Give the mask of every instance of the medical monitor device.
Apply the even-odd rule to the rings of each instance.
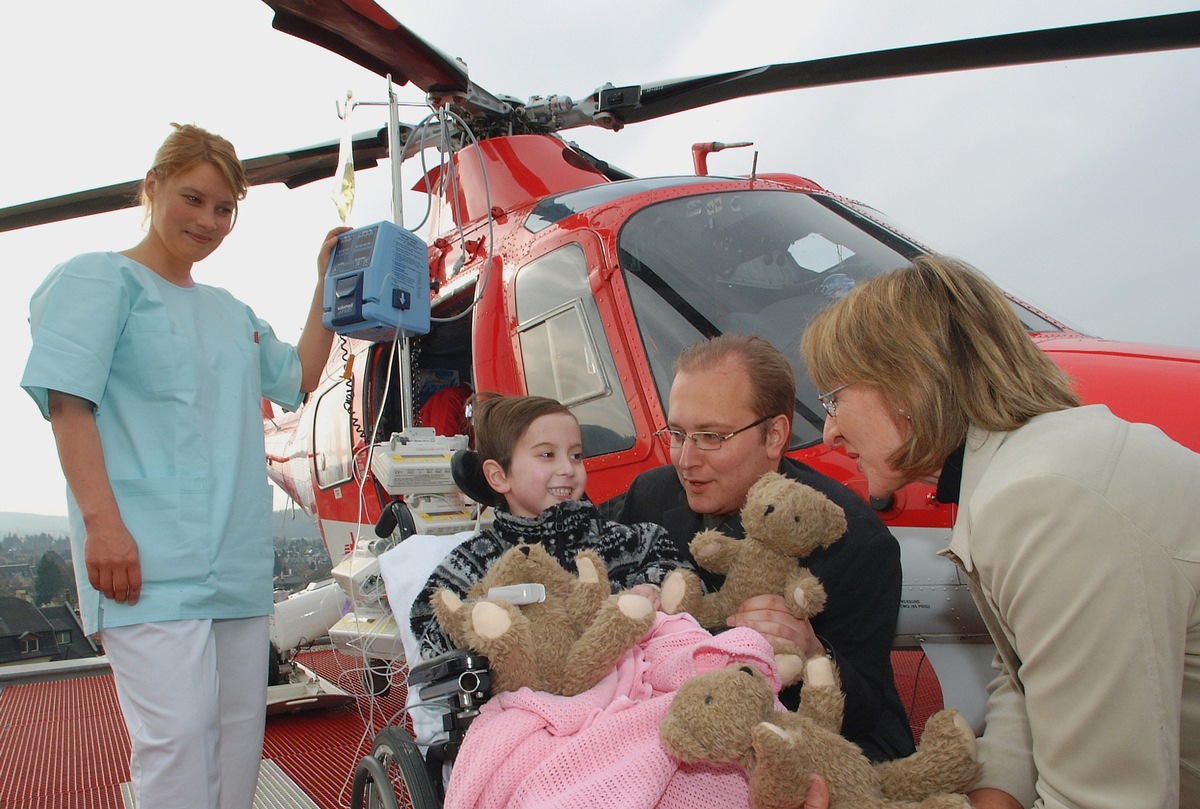
[[[399,332],[407,336],[428,334],[430,326],[430,294],[427,247],[420,237],[394,223],[383,221],[341,234],[334,249],[326,275],[323,302],[323,322],[326,328],[348,337],[372,341],[391,341]]]

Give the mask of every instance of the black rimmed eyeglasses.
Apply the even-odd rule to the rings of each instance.
[[[665,428],[658,431],[653,435],[670,449],[682,449],[685,440],[691,440],[698,449],[704,451],[714,451],[720,449],[726,441],[735,436],[769,421],[775,416],[765,416],[752,423],[730,433],[724,434],[708,431],[701,431],[689,433],[674,429]]]

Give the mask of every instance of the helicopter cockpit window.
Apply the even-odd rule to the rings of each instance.
[[[793,447],[819,442],[824,413],[796,351],[802,331],[814,315],[864,280],[908,263],[907,256],[857,225],[856,217],[842,216],[806,194],[773,190],[737,191],[678,198],[649,206],[631,216],[620,232],[618,243],[620,263],[660,398],[665,410],[675,357],[686,345],[725,332],[756,334],[770,340],[796,365],[797,399],[793,423]]]
[[[313,448],[314,478],[318,487],[325,488],[349,481],[351,477],[352,437],[350,416],[346,408],[346,388],[338,384],[325,392],[316,403],[313,427]]]
[[[520,270],[516,282],[516,305],[527,392],[553,398],[568,406],[580,422],[586,456],[590,457],[631,448],[635,439],[635,428],[622,390],[618,385],[615,365],[589,285],[585,255],[580,245],[570,244],[533,261]]]

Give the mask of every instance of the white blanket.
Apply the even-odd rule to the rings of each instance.
[[[390,607],[399,628],[406,660],[410,667],[420,661],[418,642],[412,631],[409,616],[413,602],[426,585],[431,574],[446,556],[460,544],[475,534],[474,530],[448,535],[413,535],[380,555],[378,559]],[[418,744],[425,745],[443,735],[441,718],[444,711],[415,707],[418,697],[410,690],[406,705],[413,720],[414,734]]]

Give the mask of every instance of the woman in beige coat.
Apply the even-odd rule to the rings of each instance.
[[[936,484],[938,500],[958,505],[951,543],[943,553],[962,567],[998,650],[980,747],[983,775],[970,796],[975,807],[1200,807],[1200,457],[1150,425],[1125,423],[1102,406],[1080,406],[1066,376],[1032,342],[1001,292],[981,274],[951,259],[922,257],[911,266],[867,282],[812,321],[800,350],[828,412],[823,438],[857,461],[873,495],[885,495],[914,480]],[[823,799],[810,793],[808,806],[823,806]]]

